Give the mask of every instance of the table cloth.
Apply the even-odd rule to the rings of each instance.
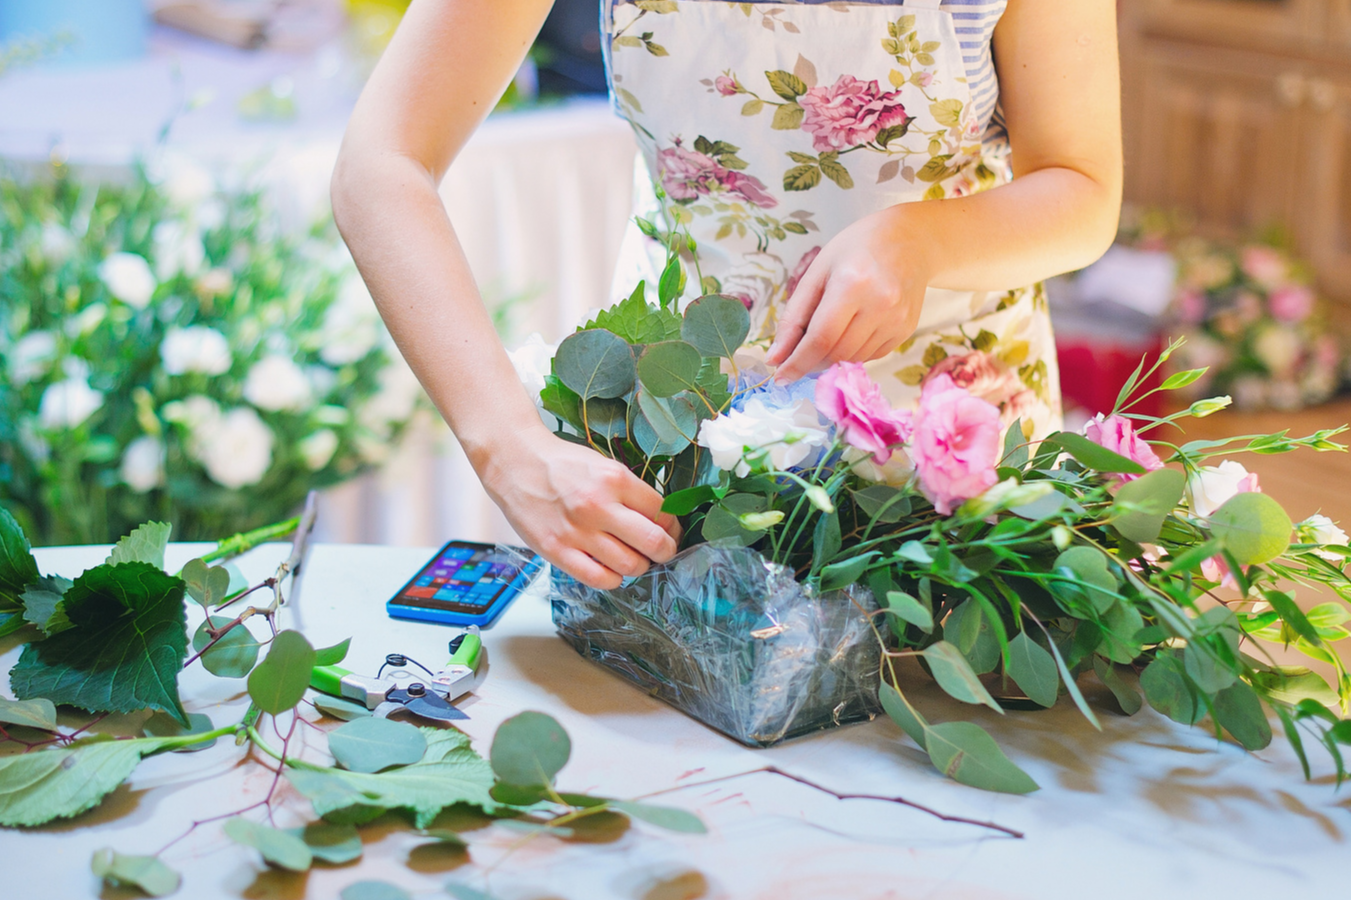
[[[1324,764],[1307,784],[1283,739],[1253,756],[1199,728],[1180,727],[1148,709],[1129,719],[1114,714],[1095,696],[1104,730],[1097,733],[1065,699],[1049,712],[1004,714],[951,702],[914,670],[906,690],[933,720],[973,717],[1043,786],[1021,798],[980,792],[943,779],[892,722],[879,720],[756,751],[725,739],[579,657],[554,634],[539,580],[484,636],[491,668],[478,693],[463,704],[475,747],[485,755],[497,724],[524,709],[542,710],[557,718],[572,736],[572,759],[558,777],[562,788],[624,798],[772,765],[845,793],[899,795],[950,814],[994,821],[1026,833],[1021,841],[889,803],[835,798],[774,775],[758,774],[665,794],[659,802],[695,811],[710,829],[706,836],[672,834],[638,823],[625,832],[569,842],[545,837],[518,850],[495,870],[487,884],[503,900],[563,898],[794,900],[900,898],[1297,898],[1344,894],[1351,800],[1335,790]],[[99,807],[76,820],[28,830],[0,830],[3,897],[93,897],[100,891],[88,868],[91,852],[106,845],[124,853],[152,853],[197,819],[234,810],[263,797],[272,778],[261,766],[240,765],[241,750],[224,740],[206,751],[152,757]],[[450,879],[483,889],[483,873],[520,835],[496,826],[467,833],[469,856],[430,845],[381,819],[362,829],[366,853],[358,863],[297,874],[266,869],[253,851],[229,842],[217,823],[205,825],[165,853],[165,861],[185,875],[179,896],[202,900],[242,897],[331,898],[358,879],[382,879],[429,897]],[[281,625],[301,629],[319,647],[352,636],[346,665],[361,671],[395,650],[437,664],[453,629],[387,619],[382,604],[430,554],[432,549],[320,545],[313,547],[299,599],[282,614]],[[194,667],[180,678],[186,707],[223,724],[239,719],[246,705],[242,682],[214,679]],[[107,547],[38,550],[40,569],[72,576],[105,558]],[[240,565],[252,579],[269,574],[288,549],[269,544],[245,556]],[[282,785],[277,823],[296,825],[312,815],[306,800]],[[326,762],[323,736],[301,728],[306,755]],[[168,563],[174,567],[206,549],[203,545],[171,545]],[[0,664],[7,670],[20,651],[11,637],[0,644]],[[77,727],[90,717],[66,710],[62,722]]]

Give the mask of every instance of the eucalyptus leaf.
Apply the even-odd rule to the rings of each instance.
[[[1109,514],[1112,524],[1121,535],[1137,543],[1151,543],[1157,541],[1163,523],[1181,501],[1187,480],[1181,471],[1163,468],[1121,485],[1116,494]]]
[[[149,522],[139,526],[130,533],[119,540],[104,563],[112,566],[120,563],[137,562],[147,563],[163,571],[165,562],[165,552],[171,531],[171,524],[159,522]]]
[[[568,735],[555,719],[545,713],[528,711],[505,720],[497,729],[490,749],[490,759],[493,772],[501,781],[514,785],[529,786],[551,784],[558,771],[567,763],[572,748]]]
[[[1009,655],[1008,674],[1029,699],[1043,707],[1052,707],[1056,702],[1060,680],[1054,659],[1049,652],[1038,644],[1024,632],[1019,632],[1009,643]]]
[[[337,824],[319,821],[310,823],[302,828],[288,829],[288,833],[300,838],[310,850],[313,857],[317,860],[332,864],[339,865],[361,858],[364,849],[357,828],[350,824]]]
[[[901,619],[918,627],[926,633],[931,633],[934,625],[932,611],[909,593],[901,591],[888,591],[885,595],[887,610]]]
[[[1014,794],[1025,794],[1039,789],[1037,783],[1008,758],[985,730],[972,722],[949,722],[930,726],[926,730],[926,745],[931,761],[938,770],[960,783],[981,789]]]
[[[635,801],[612,801],[609,805],[611,809],[624,813],[631,817],[671,831],[693,834],[707,834],[707,828],[701,819],[692,813],[678,808],[648,804]]]
[[[0,724],[15,725],[55,732],[57,726],[55,705],[47,698],[37,698],[25,701],[13,701],[0,696]]]
[[[821,580],[820,584],[823,591],[831,591],[841,589],[858,581],[877,552],[872,550],[869,553],[823,567],[820,574]]]
[[[93,854],[90,867],[93,874],[112,887],[133,887],[152,897],[163,897],[175,893],[181,885],[181,876],[154,856],[136,856],[119,854],[109,848],[103,848]]]
[[[420,761],[426,750],[426,741],[419,729],[410,724],[379,717],[363,717],[346,723],[328,734],[329,749],[338,764],[349,771],[371,773],[396,766],[404,766]]]
[[[227,819],[223,827],[224,833],[237,843],[257,849],[267,863],[289,870],[301,872],[309,870],[313,860],[313,854],[303,840],[294,834],[240,817]]]
[[[218,641],[203,652],[212,640],[207,627],[220,629],[234,620],[228,616],[210,616],[197,628],[193,638],[193,650],[202,654],[201,661],[206,670],[219,677],[236,678],[246,677],[254,667],[258,657],[260,644],[245,625],[241,624],[233,628]]]
[[[1070,432],[1059,432],[1050,437],[1076,460],[1087,468],[1103,473],[1143,474],[1147,471],[1141,464],[1114,452],[1096,443],[1081,435]]]
[[[334,645],[323,648],[315,649],[315,666],[321,666],[336,665],[344,660],[348,652],[351,641],[350,637]]]
[[[935,679],[943,690],[955,699],[968,703],[985,705],[1002,714],[1003,710],[983,686],[960,650],[949,641],[938,641],[920,652],[928,662]]]
[[[1271,743],[1272,732],[1260,699],[1252,687],[1242,681],[1236,681],[1228,687],[1216,694],[1213,700],[1214,717],[1220,725],[1244,747],[1251,751],[1263,749]]]
[[[174,718],[162,712],[156,712],[143,724],[143,732],[147,737],[158,738],[169,738],[203,734],[212,731],[215,727],[208,715],[200,713],[188,713],[189,724],[186,728]],[[193,743],[175,749],[175,752],[195,752],[207,749],[215,744],[217,739],[213,738],[209,740]]]
[[[911,707],[895,687],[883,679],[879,689],[879,699],[884,710],[893,721],[898,725],[922,748],[926,748],[925,730],[928,724],[919,713]]]
[[[1182,724],[1191,725],[1199,721],[1205,711],[1193,687],[1184,674],[1181,662],[1171,654],[1161,653],[1141,672],[1140,684],[1150,705],[1157,711]]]
[[[1029,447],[1022,431],[1022,418],[1017,418],[1008,428],[1005,434],[1000,465],[1021,470],[1026,466],[1029,460]]]
[[[1000,647],[992,625],[980,604],[975,599],[968,599],[951,612],[943,623],[943,637],[957,648],[977,674],[984,674],[993,671],[1000,659]]]
[[[372,711],[362,704],[321,693],[316,693],[313,700],[315,707],[326,714],[347,721],[372,716]]]
[[[715,294],[702,297],[690,303],[685,310],[681,331],[682,338],[696,348],[702,356],[730,359],[746,339],[750,328],[749,313],[739,299]]]
[[[685,390],[695,391],[699,389],[698,378],[704,361],[700,353],[691,343],[683,341],[665,341],[647,345],[638,360],[637,371],[639,380],[646,391],[656,397],[671,397]]]
[[[634,387],[636,376],[636,367],[631,346],[622,338],[602,328],[574,333],[563,340],[556,351],[553,364],[555,373],[562,383],[582,399],[622,397]]]
[[[1210,516],[1209,524],[1213,534],[1223,542],[1225,548],[1239,564],[1244,566],[1263,564],[1281,555],[1289,547],[1294,525],[1280,504],[1266,494],[1246,492],[1234,495]]]
[[[879,523],[892,524],[900,521],[912,511],[909,497],[900,489],[882,484],[874,484],[853,492],[855,502],[869,517]]]
[[[698,419],[693,404],[688,396],[681,394],[666,398],[659,398],[640,390],[637,395],[638,414],[634,419],[634,436],[641,449],[650,456],[674,456],[693,443],[698,431]]]
[[[401,888],[387,882],[368,880],[363,880],[348,886],[340,892],[340,900],[411,900],[411,895]]]
[[[308,687],[315,660],[315,653],[308,641],[296,630],[281,631],[272,641],[267,656],[249,675],[247,684],[250,697],[261,711],[274,715],[293,708],[299,703]]]
[[[209,567],[201,558],[192,559],[183,567],[180,576],[185,582],[188,595],[196,602],[208,610],[222,602],[230,594],[231,574],[224,566]]]
[[[628,436],[628,427],[629,405],[623,398],[611,399],[592,398],[581,402],[579,407],[583,425],[586,429],[608,440],[622,439]]]
[[[1093,660],[1094,670],[1098,677],[1111,692],[1125,715],[1130,716],[1138,712],[1143,706],[1143,702],[1137,690],[1125,677],[1122,671],[1110,661],[1101,656],[1095,655]]]

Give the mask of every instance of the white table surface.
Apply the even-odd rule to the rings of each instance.
[[[661,802],[696,811],[710,828],[706,836],[676,835],[639,824],[606,842],[588,843],[541,839],[518,851],[491,875],[490,887],[500,898],[623,898],[627,900],[852,898],[1292,898],[1345,896],[1351,802],[1325,775],[1307,784],[1282,738],[1256,756],[1146,710],[1129,720],[1101,709],[1104,731],[1097,734],[1065,700],[1049,712],[1000,715],[964,706],[1043,787],[1024,798],[983,793],[944,780],[889,720],[846,728],[765,750],[748,750],[703,727],[576,655],[553,631],[546,602],[537,590],[519,600],[485,636],[491,671],[479,694],[462,704],[471,717],[463,726],[483,753],[500,721],[524,709],[544,710],[562,722],[573,742],[573,758],[558,778],[562,788],[623,797],[773,764],[841,791],[900,795],[954,814],[995,821],[1027,833],[1021,841],[886,803],[838,800],[764,773],[668,795]],[[236,809],[264,796],[272,776],[227,740],[203,752],[151,757],[99,807],[77,819],[29,830],[0,830],[1,897],[80,898],[100,895],[87,863],[93,850],[108,845],[124,853],[151,853],[196,819]],[[332,898],[353,881],[381,878],[429,898],[450,878],[483,888],[483,871],[519,836],[494,826],[467,834],[470,856],[429,846],[383,819],[363,828],[364,856],[358,863],[297,874],[268,869],[211,823],[169,850],[163,859],[185,875],[181,897]],[[432,552],[428,549],[318,544],[312,551],[299,602],[281,620],[321,646],[352,636],[347,667],[373,670],[388,651],[440,662],[451,629],[387,619],[382,603]],[[180,680],[186,707],[222,724],[239,719],[247,702],[240,682],[212,678],[194,666]],[[70,576],[103,559],[104,547],[38,550],[40,568]],[[283,785],[277,809],[280,824],[299,824],[313,815],[306,800]],[[958,706],[918,680],[912,693],[935,720],[955,717]],[[267,545],[241,560],[246,574],[261,578],[286,555],[284,545]],[[324,759],[323,737],[301,728],[310,758]],[[20,650],[11,638],[0,644],[0,665],[12,666]],[[174,545],[168,562],[175,566],[194,555],[192,545]],[[63,713],[63,723],[79,726],[88,716]]]

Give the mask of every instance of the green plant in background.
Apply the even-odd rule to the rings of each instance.
[[[309,489],[341,482],[382,461],[415,409],[419,392],[410,372],[394,359],[372,303],[330,223],[291,234],[256,190],[221,190],[208,173],[170,156],[154,180],[139,170],[126,184],[87,183],[60,167],[44,178],[0,177],[0,498],[38,543],[106,543],[150,518],[170,522],[184,540],[238,532],[290,515]]]

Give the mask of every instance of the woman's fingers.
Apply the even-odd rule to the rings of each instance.
[[[775,374],[776,380],[781,383],[792,381],[802,377],[820,366],[824,362],[833,362],[836,358],[833,352],[854,320],[858,308],[857,303],[843,297],[840,292],[827,285],[826,290],[812,315],[805,332],[793,350],[779,366]]]
[[[567,548],[558,554],[556,564],[570,575],[590,587],[603,590],[618,588],[622,582],[622,576],[598,562],[587,554],[574,548]]]
[[[822,299],[825,286],[825,266],[818,257],[804,275],[793,294],[789,299],[776,327],[775,338],[766,357],[766,364],[777,367],[795,351],[807,330]]]
[[[610,534],[597,533],[591,536],[589,547],[585,548],[590,556],[606,568],[622,576],[630,577],[640,575],[650,567],[652,561]]]

